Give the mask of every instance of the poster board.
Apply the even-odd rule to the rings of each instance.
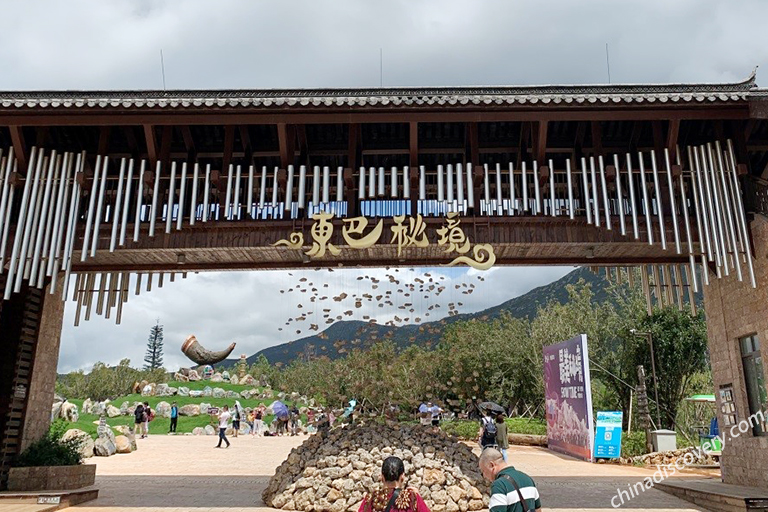
[[[586,335],[582,334],[563,342],[543,347],[544,365],[544,376],[548,445],[550,449],[588,461],[592,461],[594,432],[588,352]]]
[[[619,458],[621,453],[622,424],[623,416],[622,411],[598,411],[596,421],[595,430],[594,455],[595,459],[601,458],[608,459]]]

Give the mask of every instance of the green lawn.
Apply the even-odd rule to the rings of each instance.
[[[504,422],[508,425],[508,433],[546,435],[546,423],[544,420],[514,417],[516,418],[506,418]],[[470,420],[453,420],[441,422],[441,427],[445,432],[465,440],[476,440],[479,429],[479,422]]]
[[[236,399],[245,408],[252,408],[263,404],[268,407],[273,401],[278,400],[276,391],[274,398],[264,399],[224,398],[179,396],[163,397],[145,397],[138,394],[131,394],[114,399],[111,404],[118,408],[127,400],[131,406],[134,402],[148,402],[154,410],[158,403],[164,401],[170,404],[175,401],[179,408],[188,404],[194,404],[207,403],[220,408],[224,405],[233,406]],[[177,388],[181,386],[187,387],[191,390],[202,390],[207,386],[214,388],[218,387],[227,391],[234,391],[239,392],[255,388],[262,392],[262,388],[251,386],[234,385],[229,383],[212,383],[208,381],[186,382],[172,382],[167,385]],[[78,428],[88,433],[95,439],[99,416],[92,414],[82,414],[83,399],[69,399],[69,401],[77,405],[80,415],[78,422],[70,423],[70,428]],[[215,424],[207,414],[193,417],[179,416],[177,427],[177,433],[191,432],[196,427],[204,427],[209,424]],[[150,424],[150,433],[164,434],[168,432],[170,420],[158,415]],[[113,426],[124,425],[133,426],[134,419],[132,415],[112,418],[106,418],[108,425]],[[273,419],[273,415],[267,415],[263,420],[269,424]],[[295,401],[286,399],[281,401],[290,407]],[[307,405],[297,401],[298,408]],[[305,415],[301,421],[307,421]]]

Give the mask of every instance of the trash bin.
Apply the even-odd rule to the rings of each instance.
[[[652,431],[652,441],[654,452],[669,451],[673,451],[677,449],[676,442],[676,432],[671,430],[661,429]]]

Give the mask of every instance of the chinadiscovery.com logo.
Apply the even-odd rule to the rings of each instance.
[[[628,490],[617,489],[617,493],[611,499],[612,508],[619,508],[655,485],[672,476],[714,451],[714,447],[718,445],[718,440],[723,449],[729,441],[737,438],[746,433],[757,424],[764,424],[767,413],[760,411],[730,427],[728,431],[705,442],[699,447],[692,449],[674,462],[674,463],[658,466],[652,477],[647,477],[633,484],[627,484]]]

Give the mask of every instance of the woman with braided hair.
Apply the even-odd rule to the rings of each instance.
[[[404,487],[405,481],[405,469],[403,461],[399,457],[391,456],[383,461],[381,477],[382,487],[366,494],[358,512],[430,512],[428,508],[416,489],[409,487]]]

